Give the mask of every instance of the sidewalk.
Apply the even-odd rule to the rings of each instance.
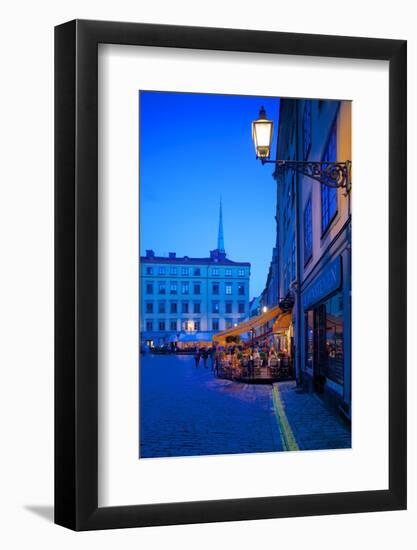
[[[348,426],[338,417],[336,413],[328,409],[314,393],[307,393],[295,391],[295,382],[282,382],[274,384],[273,390],[275,395],[274,403],[284,445],[289,450],[310,450],[351,448],[351,432]]]

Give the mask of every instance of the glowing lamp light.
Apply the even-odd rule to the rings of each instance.
[[[252,137],[254,144],[257,158],[266,159],[270,158],[270,153],[273,135],[273,121],[266,118],[266,112],[263,106],[262,106],[259,113],[259,118],[252,122]]]
[[[262,310],[264,314],[265,313],[269,310],[268,309],[267,306],[263,306]]]

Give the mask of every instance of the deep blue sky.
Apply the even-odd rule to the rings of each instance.
[[[251,121],[257,118],[260,106],[264,104],[268,118],[274,119],[276,140],[279,98],[140,91],[140,229],[141,255],[148,249],[153,249],[157,255],[164,255],[173,250],[180,256],[208,257],[210,250],[216,248],[220,197],[222,197],[225,248],[228,258],[235,261],[249,261],[252,265],[250,296],[258,296],[264,287],[275,238],[275,216],[276,185],[272,177],[273,167],[256,161],[251,135]]]

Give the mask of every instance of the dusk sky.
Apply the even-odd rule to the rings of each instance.
[[[166,255],[172,251],[181,256],[209,257],[209,250],[216,248],[220,197],[223,203],[224,242],[228,260],[251,262],[250,298],[257,296],[264,288],[275,239],[276,184],[272,177],[273,167],[256,161],[251,135],[251,121],[258,117],[260,105],[264,106],[268,115],[275,123],[274,155],[280,99],[248,96],[232,96],[140,91],[140,229],[141,255],[148,249],[153,249],[156,255]]]

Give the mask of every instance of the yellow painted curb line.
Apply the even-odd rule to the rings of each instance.
[[[272,392],[273,398],[274,409],[278,424],[281,437],[282,444],[285,451],[295,451],[299,450],[299,448],[285,412],[283,403],[280,396],[279,392],[278,385],[274,384]]]

